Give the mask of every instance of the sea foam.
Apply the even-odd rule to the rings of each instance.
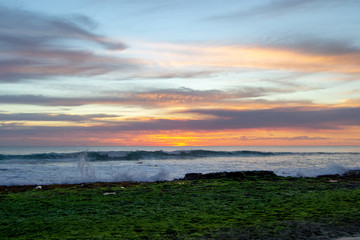
[[[315,177],[319,175],[334,174],[344,174],[346,171],[360,169],[360,152],[332,152],[330,148],[325,151],[283,151],[225,150],[192,149],[168,150],[132,150],[110,151],[96,150],[73,152],[30,153],[22,154],[11,154],[1,153],[0,158],[0,185],[50,184],[65,183],[132,181],[156,181],[171,180],[184,177],[186,173],[195,172],[201,173],[262,170],[271,171],[280,176],[307,177]]]

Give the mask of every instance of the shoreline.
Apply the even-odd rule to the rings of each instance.
[[[326,175],[310,178],[280,177],[268,171],[222,172],[208,174],[192,173],[186,174],[183,178],[170,181],[148,182],[105,182],[74,184],[0,186],[0,233],[4,239],[163,239],[267,239],[286,239],[333,239],[357,236],[360,232],[360,169],[341,175]]]
[[[348,181],[360,181],[360,170],[350,170],[342,175],[338,174],[322,175],[315,177],[290,177],[278,176],[272,171],[246,171],[218,172],[202,174],[203,173],[187,173],[183,178],[166,181],[156,181],[152,182],[132,181],[108,182],[93,182],[75,183],[53,184],[12,185],[0,185],[0,194],[7,193],[13,193],[22,192],[30,190],[52,190],[58,188],[70,189],[73,188],[84,189],[104,187],[120,187],[118,186],[127,187],[145,184],[154,184],[158,183],[184,181],[214,179],[223,179],[246,180],[259,180],[259,179],[271,181],[280,180],[303,179],[312,179],[316,181],[327,181],[333,183]]]

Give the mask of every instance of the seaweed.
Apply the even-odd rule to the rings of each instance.
[[[250,177],[232,178],[221,178],[186,180],[182,179],[170,182],[142,183],[99,183],[76,185],[51,185],[36,189],[36,186],[18,187],[18,191],[9,186],[0,190],[0,239],[173,239],[331,239],[342,236],[349,236],[359,233],[360,225],[360,188],[359,179],[339,179],[333,182],[331,176],[320,178],[287,178],[283,177],[269,178],[248,174]]]

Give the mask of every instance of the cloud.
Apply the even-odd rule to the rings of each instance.
[[[94,98],[90,99],[73,98],[63,98],[49,97],[38,95],[2,95],[4,96],[0,96],[0,103],[3,104],[15,104],[28,105],[49,106],[77,106],[89,104],[99,102],[103,102],[99,99]]]
[[[281,108],[277,109],[253,110],[245,110],[241,111],[237,110],[224,110],[220,109],[216,110],[192,110],[186,111],[191,113],[204,114],[210,115],[217,118],[210,123],[214,127],[228,129],[267,128],[293,128],[316,129],[337,129],[346,126],[360,126],[360,108],[346,108],[324,109],[316,109],[304,110],[297,108]]]
[[[229,110],[217,109],[213,110],[209,109],[193,110],[183,111],[183,113],[189,113],[213,116],[210,118],[205,118],[197,120],[179,120],[159,119],[137,122],[138,121],[124,122],[119,126],[112,126],[113,130],[162,130],[190,130],[194,131],[203,130],[207,131],[237,129],[254,129],[267,128],[284,129],[288,128],[311,129],[340,129],[345,126],[360,126],[360,108],[347,108],[327,109],[321,110],[317,109],[309,110],[303,110],[295,108],[287,109],[246,110]]]
[[[15,9],[11,9],[5,8],[0,5],[0,50],[2,53],[2,58],[0,61],[0,81],[7,82],[14,82],[29,79],[40,79],[47,78],[51,76],[90,76],[97,75],[137,66],[135,60],[105,56],[99,55],[84,49],[79,49],[77,42],[80,42],[84,46],[91,44],[96,44],[102,48],[110,50],[123,50],[127,47],[124,43],[110,39],[95,33],[88,27],[92,25],[92,20],[85,16],[61,17],[52,16]]]
[[[86,115],[82,116],[56,115],[52,116],[44,114],[35,115],[19,114],[8,116],[8,122],[0,122],[0,144],[5,145],[10,143],[14,145],[70,145],[74,143],[82,145],[92,144],[129,145],[175,145],[181,143],[186,143],[190,145],[214,145],[218,144],[233,145],[243,144],[252,140],[268,144],[284,144],[284,140],[288,144],[303,144],[307,142],[322,144],[358,144],[360,139],[357,138],[360,128],[360,108],[311,109],[303,110],[298,108],[276,109],[247,111],[218,109],[208,110],[202,109],[189,111],[193,114],[202,114],[202,119],[194,120],[176,119],[136,118],[124,120],[124,118],[118,120],[104,115],[98,118]],[[38,119],[46,119],[50,123],[39,125],[30,125]],[[61,124],[53,121],[63,120],[68,122]],[[212,114],[208,119],[204,114]],[[84,119],[85,123],[81,124]]]
[[[360,55],[360,51],[351,52],[350,47],[346,47],[336,50],[330,50],[332,43],[329,43],[327,47],[324,47],[316,52],[300,43],[295,43],[284,47],[280,46],[273,47],[265,46],[226,45],[224,46],[192,46],[184,47],[184,52],[178,53],[175,45],[174,50],[174,55],[172,59],[167,62],[163,62],[164,66],[180,68],[196,67],[209,68],[220,71],[233,71],[247,69],[259,69],[274,70],[293,71],[303,73],[310,73],[325,72],[351,74],[360,74],[358,66]],[[337,51],[337,53],[331,55],[331,51]],[[343,54],[337,54],[342,51]],[[349,54],[344,54],[346,52]]]
[[[110,96],[102,97],[101,96],[97,97],[84,98],[74,97],[67,98],[51,97],[39,95],[0,95],[0,104],[15,104],[28,105],[51,106],[78,106],[91,104],[112,105],[133,105],[146,107],[149,106],[162,106],[166,105],[171,106],[175,106],[186,105],[195,103],[200,104],[219,103],[223,105],[229,104],[243,100],[256,97],[265,96],[273,93],[282,92],[289,92],[290,88],[280,88],[246,87],[232,90],[196,90],[188,88],[164,89],[149,90],[145,91],[112,92]]]
[[[262,21],[266,22],[267,20],[271,21],[284,14],[290,15],[285,19],[277,19],[278,29],[281,29],[282,22],[292,21],[292,17],[296,16],[296,20],[283,32],[273,31],[266,36],[250,40],[250,43],[261,48],[275,48],[281,50],[295,51],[299,53],[319,56],[356,55],[359,59],[360,48],[357,37],[348,34],[347,28],[351,29],[351,26],[356,27],[355,21],[344,21],[342,17],[349,13],[343,9],[344,7],[357,9],[360,7],[359,1],[353,0],[330,0],[326,1],[318,0],[271,0],[269,1],[260,1],[252,7],[241,9],[235,12],[213,17],[210,19],[215,20],[234,22],[239,22],[243,20],[249,20],[249,24],[253,24],[254,18],[261,17],[268,17]],[[312,22],[308,22],[307,18],[309,13],[315,15]],[[300,30],[302,29],[309,29],[310,31]],[[331,28],[324,28],[325,25]],[[321,19],[317,23],[316,19]],[[310,24],[314,24],[313,26],[309,27]],[[311,31],[317,29],[317,32]]]
[[[97,122],[98,121],[105,118],[118,117],[118,115],[99,114],[85,115],[78,115],[62,114],[58,114],[36,113],[0,113],[0,122],[3,121],[3,122],[10,121],[57,121],[78,122],[82,122],[87,121],[85,122],[93,121]]]
[[[340,40],[338,39],[328,39],[316,37],[306,36],[299,34],[296,35],[288,35],[277,39],[269,40],[266,42],[262,42],[261,45],[268,48],[276,48],[274,49],[293,51],[304,54],[322,56],[326,57],[329,56],[333,56],[338,58],[342,55],[346,56],[347,55],[360,55],[360,48],[350,40],[344,38]]]
[[[157,70],[155,70],[151,72],[145,73],[147,72],[140,73],[136,73],[125,78],[128,79],[172,79],[179,78],[183,79],[194,78],[201,78],[210,77],[217,72],[212,70],[194,71],[190,71],[182,70],[169,72],[169,71],[164,69],[164,70],[160,72]]]
[[[322,0],[271,0],[273,1],[268,1],[264,4],[259,5],[252,8],[231,13],[232,14],[214,16],[209,19],[214,20],[231,20],[235,19],[240,20],[245,20],[251,18],[262,16],[273,15],[289,14],[293,11],[297,11],[300,9],[310,9],[328,7],[336,6],[337,5],[342,4],[346,1],[340,0],[329,0],[325,2]],[[356,1],[350,0],[345,0],[348,2],[352,2],[356,3]]]
[[[210,115],[213,117],[194,120],[168,119],[138,119],[114,121],[109,121],[97,124],[90,127],[76,126],[58,127],[40,126],[27,126],[22,129],[18,127],[11,129],[20,132],[24,129],[24,134],[29,131],[42,132],[42,131],[61,132],[92,132],[93,134],[104,133],[127,132],[136,131],[168,131],[172,130],[191,131],[213,131],[255,129],[283,129],[322,130],[339,130],[345,127],[354,126],[360,127],[360,108],[347,108],[303,110],[295,108],[290,108],[286,109],[247,110],[231,110],[215,109],[211,110],[203,109],[186,111],[186,113],[206,115]],[[65,119],[70,118],[71,121],[71,116],[61,115],[53,117]],[[0,127],[9,134],[10,127]],[[91,116],[84,116],[84,119],[94,118]],[[27,115],[17,117],[24,119]],[[29,115],[28,118],[36,116]],[[81,119],[81,117],[75,116],[77,118]],[[46,117],[51,118],[51,116]]]
[[[276,91],[273,89],[268,89],[259,87],[257,88],[248,87],[235,90],[222,91],[218,90],[195,90],[187,88],[169,89],[156,90],[150,91],[129,93],[125,94],[125,98],[130,100],[128,102],[136,103],[140,105],[168,105],[172,105],[176,104],[178,106],[182,104],[191,104],[195,103],[199,104],[206,103],[211,103],[220,102],[224,105],[224,100],[231,102],[232,101],[238,101],[239,99],[243,99],[267,95],[272,91]]]
[[[240,138],[237,139],[240,140],[252,141],[265,140],[278,140],[295,141],[299,141],[307,140],[311,141],[316,140],[327,140],[331,138],[323,137],[313,137],[305,136],[287,137],[258,137],[250,136],[252,137],[243,136]]]
[[[293,10],[297,11],[301,8],[313,8],[327,6],[340,2],[339,0],[328,0],[324,6],[324,1],[320,0],[273,0],[265,4],[255,7],[247,11],[237,14],[236,16],[241,18],[258,16],[261,15],[267,15],[282,14],[291,12]]]
[[[88,17],[79,15],[70,17],[62,17],[52,16],[16,9],[11,9],[5,8],[0,6],[0,15],[1,20],[0,25],[3,29],[1,31],[1,40],[3,44],[2,48],[6,47],[18,49],[18,48],[29,49],[30,47],[43,49],[44,45],[49,46],[57,42],[68,40],[84,40],[96,43],[108,49],[124,50],[126,46],[124,43],[112,40],[100,35],[94,33],[87,29],[88,26],[94,25],[93,21]]]

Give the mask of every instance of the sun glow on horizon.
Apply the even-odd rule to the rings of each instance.
[[[0,1],[0,20],[6,27],[0,29],[1,54],[0,69],[0,146],[43,145],[178,146],[291,145],[360,145],[360,48],[358,27],[360,2],[354,1],[339,4],[318,1],[262,0],[256,1],[214,0],[205,5],[200,1],[181,1],[164,3],[160,1],[105,1],[100,4],[86,0],[64,1]]]

